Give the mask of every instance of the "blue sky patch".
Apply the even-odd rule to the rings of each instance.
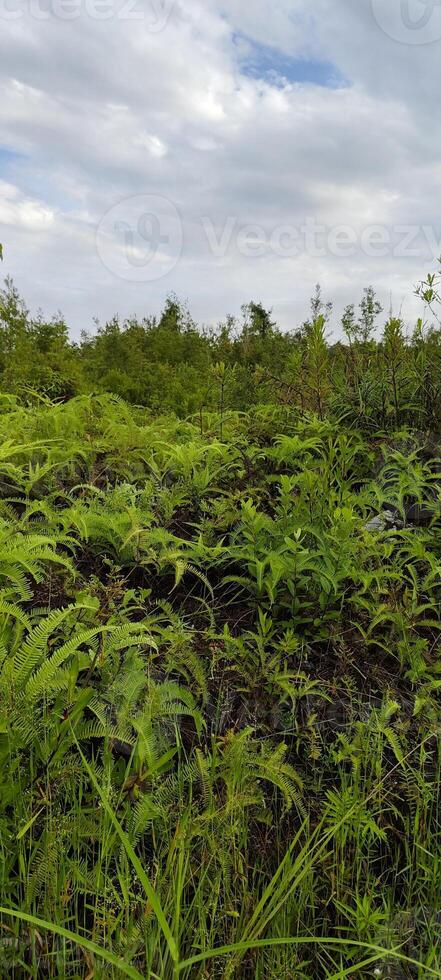
[[[53,175],[49,174],[46,168],[41,165],[37,166],[34,160],[22,153],[0,144],[0,178],[19,186],[22,193],[51,207],[60,209],[66,212],[75,210],[76,206],[75,200],[58,187]]]
[[[241,72],[249,77],[265,79],[274,84],[294,83],[309,84],[331,88],[347,87],[349,83],[332,63],[304,58],[292,57],[275,48],[258,43],[243,35],[236,35],[235,40],[239,54]]]
[[[5,176],[10,175],[13,167],[16,162],[23,159],[23,155],[5,146],[0,145],[0,176]]]

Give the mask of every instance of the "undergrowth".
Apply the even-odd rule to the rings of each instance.
[[[410,429],[370,430],[347,417],[339,421],[321,417],[325,389],[314,414],[289,405],[256,407],[251,414],[227,411],[185,421],[158,417],[109,395],[83,396],[58,405],[4,398],[0,418],[0,887],[1,891],[0,970],[4,977],[98,978],[149,977],[164,980],[266,980],[441,976],[440,698],[441,560],[438,448]]]

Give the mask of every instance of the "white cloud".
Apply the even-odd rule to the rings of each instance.
[[[24,197],[17,187],[0,180],[0,223],[13,228],[17,227],[33,234],[45,231],[54,224],[55,213],[51,208],[43,206],[37,201]]]
[[[439,199],[441,135],[436,126],[437,74],[441,40],[431,44],[399,43],[380,27],[370,0],[256,0],[137,1],[109,0],[106,19],[96,18],[94,0],[72,0],[75,17],[69,20],[54,14],[61,6],[37,7],[38,0],[22,0],[22,16],[1,21],[1,10],[18,9],[19,0],[0,0],[0,212],[0,240],[5,244],[5,270],[13,275],[29,303],[51,312],[61,306],[76,333],[96,317],[157,311],[171,289],[188,299],[196,317],[212,323],[253,297],[271,306],[283,326],[296,326],[306,311],[309,297],[318,279],[341,308],[372,282],[388,305],[391,289],[394,304],[412,317],[417,309],[412,287],[441,249],[433,202]],[[148,260],[158,229],[133,213],[132,199],[145,196],[168,199],[181,215],[183,246],[179,262],[167,262],[170,234],[159,233],[157,255],[158,278],[119,277],[113,271],[126,263],[103,265],[96,248],[96,227],[114,206],[130,225],[130,238],[121,239],[122,219],[113,230],[116,257],[127,246],[127,262]],[[329,62],[349,82],[345,87],[327,88],[277,77],[282,58],[309,59],[313,79],[315,61]],[[240,72],[244,47],[255,44],[271,46],[275,74],[251,77]],[[2,158],[1,146],[22,155]],[[414,238],[402,226],[415,226]],[[322,229],[311,238],[311,226]]]

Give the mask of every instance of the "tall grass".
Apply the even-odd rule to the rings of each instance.
[[[147,977],[171,980],[316,978],[441,976],[439,689],[440,567],[437,465],[411,431],[370,435],[323,417],[272,407],[247,415],[206,416],[205,426],[151,416],[114,398],[101,396],[26,408],[5,403],[0,420],[2,447],[0,455],[0,975],[15,977]],[[422,527],[408,520],[411,505],[430,514]],[[394,514],[389,523],[370,523],[382,508]],[[310,372],[319,370],[322,350],[319,337]]]

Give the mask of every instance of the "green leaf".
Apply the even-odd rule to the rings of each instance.
[[[38,929],[44,929],[69,940],[92,953],[101,959],[120,970],[126,976],[132,978],[132,980],[145,980],[145,977],[129,964],[113,953],[99,946],[93,942],[87,939],[80,934],[48,921],[26,913],[17,910],[0,907],[0,915],[6,915],[27,923]]]
[[[179,957],[177,946],[169,925],[167,921],[159,899],[128,837],[110,806],[106,797],[86,759],[83,754],[73,731],[72,732],[73,737],[85,768],[93,785],[101,800],[104,808],[119,836],[128,857],[141,883],[167,943],[172,961],[177,966]]]

